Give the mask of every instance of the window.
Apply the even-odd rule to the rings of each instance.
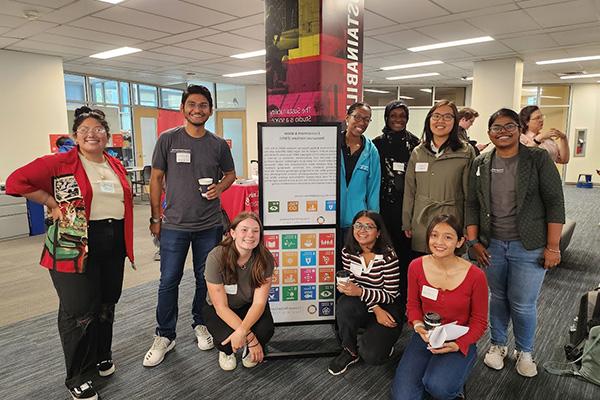
[[[399,95],[399,99],[405,102],[409,106],[422,106],[431,107],[433,103],[433,87],[400,87]]]
[[[365,102],[372,106],[383,106],[387,105],[391,101],[396,100],[398,95],[398,88],[395,86],[391,87],[367,87],[363,89],[363,98]]]
[[[137,97],[133,98],[137,100],[136,104],[143,106],[158,107],[158,103],[157,88],[154,86],[139,84],[135,84],[134,87],[137,87]]]
[[[236,85],[227,84],[223,84],[217,83],[216,86],[217,97],[216,108],[222,109],[241,108],[246,108],[245,93],[245,87]]]
[[[465,96],[466,88],[462,87],[435,87],[435,102],[445,99],[454,102],[457,107],[465,106]]]
[[[541,85],[539,86],[524,86],[521,90],[521,107],[532,105],[538,105],[545,118],[544,125],[544,130],[551,128],[555,128],[564,132],[567,132],[567,126],[570,102],[570,86],[566,85]]]
[[[121,82],[119,83],[120,87],[120,94],[121,104],[131,104],[130,102],[129,87],[129,83],[125,82]]]
[[[65,89],[65,93],[67,102],[77,102],[84,103],[86,99],[85,92],[85,77],[83,76],[66,74],[64,75]]]
[[[168,109],[178,110],[180,106],[182,94],[184,92],[181,90],[165,88],[160,88],[161,107]]]

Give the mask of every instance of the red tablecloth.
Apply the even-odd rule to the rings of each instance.
[[[258,214],[258,184],[235,184],[235,183],[222,193],[221,198],[222,207],[226,212],[231,222],[241,211],[251,211]]]

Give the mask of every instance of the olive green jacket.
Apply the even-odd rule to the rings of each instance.
[[[427,253],[426,234],[426,229],[432,219],[439,214],[451,214],[457,217],[462,225],[464,218],[464,209],[468,186],[468,178],[470,165],[475,156],[473,149],[465,143],[456,152],[448,148],[438,158],[422,143],[413,150],[406,170],[405,181],[405,189],[403,201],[402,230],[412,230],[412,250]],[[423,171],[426,164],[427,170]]]
[[[546,150],[538,148],[529,147],[519,144],[518,161],[516,183],[518,226],[518,230],[522,244],[526,249],[530,250],[546,246],[547,242],[547,223],[565,223],[565,217],[564,198],[561,179],[557,169]],[[494,149],[477,157],[471,167],[467,200],[466,225],[479,225],[479,241],[487,247],[491,237],[491,168],[492,160],[496,150]]]

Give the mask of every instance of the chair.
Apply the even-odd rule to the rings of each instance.
[[[140,179],[135,179],[131,181],[132,185],[134,189],[134,194],[139,193],[142,200],[143,200],[145,194],[147,194],[149,200],[149,194],[146,188],[150,184],[151,166],[149,165],[144,166],[141,174]],[[139,191],[137,190],[138,186],[141,187]],[[134,177],[137,178],[137,172]]]

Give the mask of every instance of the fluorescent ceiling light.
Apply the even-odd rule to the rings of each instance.
[[[561,97],[559,96],[547,96],[544,95],[540,96],[540,98],[551,99],[561,99]]]
[[[600,55],[595,55],[597,56],[588,56],[569,58],[558,59],[539,61],[536,62],[537,65],[541,65],[554,64],[563,63],[574,62],[583,61],[600,60]]]
[[[436,65],[443,64],[443,61],[439,60],[435,60],[433,61],[429,61],[416,63],[397,65],[389,66],[385,67],[381,67],[380,70],[390,70],[403,69],[417,67]]]
[[[473,79],[473,77],[471,76],[469,77],[465,77],[461,78],[461,80],[466,81],[472,81]]]
[[[426,89],[420,89],[420,91],[428,93],[432,93],[432,89],[424,88]]]
[[[425,73],[421,74],[407,75],[391,77],[388,77],[385,79],[390,80],[397,80],[408,79],[424,77],[435,76],[440,75],[439,73],[435,72],[431,73]]]
[[[428,45],[408,48],[409,51],[416,52],[424,51],[443,48],[450,47],[480,43],[484,42],[493,41],[494,39],[489,36],[482,36],[484,37],[479,37],[454,41],[438,43],[439,44]]]
[[[221,75],[224,77],[239,77],[244,76],[261,74],[266,73],[266,70],[251,70],[253,71],[249,71],[234,73],[227,74]]]
[[[399,100],[400,99],[415,100],[414,99],[413,97],[405,96],[399,96]]]
[[[100,1],[113,4],[117,4],[125,0],[98,0]]]
[[[390,93],[392,92],[382,90],[372,89],[365,89],[362,91],[374,93],[378,93],[385,94]]]
[[[241,59],[243,59],[255,57],[262,56],[266,54],[266,49],[261,49],[263,50],[260,50],[249,52],[231,55],[230,57]]]
[[[520,91],[524,92],[537,93],[537,89],[535,88],[524,88]]]
[[[600,77],[600,73],[595,73],[593,74],[587,74],[571,75],[561,76],[560,79],[574,79],[591,78]]]
[[[103,52],[94,54],[90,56],[91,58],[106,59],[112,58],[129,54],[136,53],[142,51],[141,49],[128,47],[122,47],[120,48],[119,48]]]

